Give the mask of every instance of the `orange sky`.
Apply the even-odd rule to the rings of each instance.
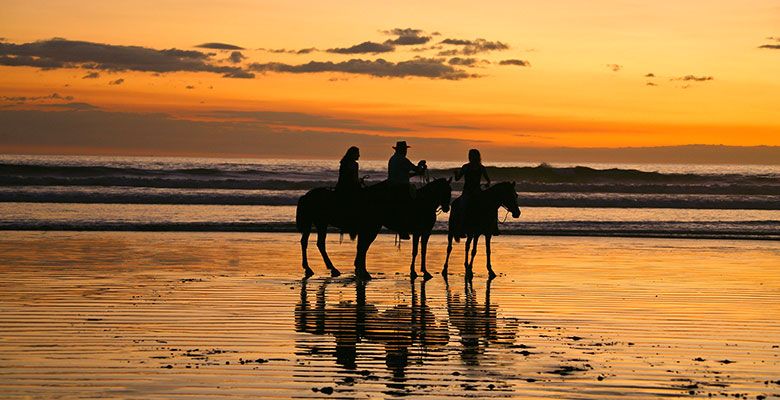
[[[286,113],[362,122],[358,124],[302,122],[292,117],[269,124],[274,129],[380,135],[392,139],[424,137],[511,147],[610,147],[700,144],[753,145],[780,145],[780,77],[777,73],[780,63],[780,5],[773,1],[710,2],[566,1],[435,2],[403,1],[386,3],[355,1],[325,2],[253,1],[164,1],[72,2],[66,1],[5,1],[0,16],[6,66],[0,66],[0,109],[7,113],[20,110],[63,112],[74,107],[50,104],[88,103],[92,112],[163,113],[174,119],[220,121],[230,126],[237,117],[214,116],[213,111],[257,111]],[[19,62],[23,50],[8,48],[54,38],[119,46],[139,46],[157,51],[171,48],[209,53],[208,65],[236,68],[255,74],[253,79],[225,78],[222,73],[179,70],[158,74],[129,67],[101,68],[84,60],[51,69],[6,65]],[[339,63],[354,59],[402,63],[419,57],[467,76],[456,80],[409,75],[388,77],[339,72],[296,73],[253,70],[252,64],[282,63],[291,67],[314,61]],[[412,27],[431,39],[420,45],[397,45],[389,52],[340,54],[325,50],[348,47],[368,41],[381,44],[399,37],[382,31]],[[444,51],[463,51],[465,46],[442,44],[445,39],[474,40],[480,38],[503,44],[505,49],[478,51],[474,54],[440,55]],[[243,47],[239,63],[224,61],[232,52],[194,47],[211,41]],[[14,143],[16,136],[5,136],[0,151],[36,148],[30,144]],[[308,49],[319,49],[306,54],[275,53],[258,49]],[[451,65],[452,57],[473,58],[474,66]],[[509,59],[527,62],[527,66],[499,64]],[[40,143],[47,153],[58,144]],[[72,98],[40,98],[54,93]],[[92,71],[98,78],[82,79]],[[306,142],[299,147],[306,155]]]

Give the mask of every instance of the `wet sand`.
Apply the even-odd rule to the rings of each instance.
[[[396,250],[391,235],[381,235],[369,254],[369,268],[376,278],[365,285],[350,279],[353,244],[333,236],[329,242],[332,257],[345,275],[329,279],[313,244],[309,255],[317,276],[302,282],[296,234],[279,233],[7,232],[2,232],[0,248],[0,397],[240,398],[489,397],[606,398],[710,397],[771,398],[780,395],[780,246],[776,242],[610,238],[498,237],[494,244],[494,268],[501,276],[488,283],[481,246],[472,282],[464,281],[461,248],[456,249],[448,283],[438,275],[428,283],[408,280],[409,243]],[[434,236],[429,254],[431,273],[441,270],[445,237]]]

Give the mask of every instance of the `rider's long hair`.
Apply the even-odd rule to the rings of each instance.
[[[468,153],[468,158],[470,163],[475,164],[481,164],[481,155],[478,149],[470,149]]]
[[[341,161],[342,164],[346,162],[355,161],[358,159],[359,155],[359,148],[355,146],[352,146],[347,150],[345,154],[342,158]]]

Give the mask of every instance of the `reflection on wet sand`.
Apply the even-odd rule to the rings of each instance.
[[[335,282],[327,278],[319,284],[316,290],[314,305],[310,304],[307,293],[309,284],[305,279],[301,284],[301,298],[295,309],[295,323],[297,331],[319,335],[329,335],[335,338],[335,348],[332,353],[337,364],[348,371],[357,369],[358,343],[365,341],[383,347],[385,364],[395,381],[404,381],[405,372],[410,363],[421,364],[427,360],[432,350],[441,349],[450,341],[446,322],[437,318],[426,305],[425,283],[421,284],[419,297],[414,283],[411,284],[412,295],[411,305],[397,304],[381,312],[377,306],[366,301],[366,283],[357,282],[347,283],[355,288],[355,301],[340,301],[330,305],[326,300],[326,292],[329,284],[344,284],[344,280]],[[300,356],[315,357],[320,351],[305,347],[304,343],[299,343]]]
[[[479,303],[472,281],[465,281],[462,293],[455,291],[446,283],[446,315],[443,309],[438,317],[426,304],[426,281],[410,283],[410,303],[392,304],[382,311],[382,306],[366,301],[367,283],[329,278],[317,283],[302,280],[300,287],[300,299],[295,308],[295,326],[297,332],[332,337],[336,343],[332,347],[323,349],[323,341],[298,340],[295,345],[301,366],[314,359],[329,359],[342,369],[370,379],[372,374],[382,372],[369,370],[380,356],[389,375],[386,386],[393,390],[392,394],[408,394],[412,390],[430,385],[406,385],[409,366],[420,366],[419,372],[429,376],[438,374],[460,376],[461,372],[448,370],[446,366],[458,359],[466,368],[463,379],[446,379],[438,381],[439,386],[453,380],[459,389],[473,390],[479,382],[483,388],[495,389],[508,387],[507,374],[493,367],[502,365],[495,349],[503,350],[510,358],[519,323],[515,318],[504,319],[501,327],[498,322],[498,306],[490,302],[491,281],[486,282],[484,302]],[[355,300],[328,301],[329,286],[354,287]]]

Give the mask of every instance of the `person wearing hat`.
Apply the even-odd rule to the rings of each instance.
[[[388,181],[392,195],[401,205],[400,210],[399,220],[403,221],[402,226],[408,226],[408,214],[402,210],[407,210],[411,204],[413,187],[410,184],[410,177],[424,174],[427,168],[425,160],[421,160],[417,165],[413,164],[406,156],[409,147],[405,141],[398,141],[393,148],[395,152],[388,161]],[[398,233],[401,239],[409,239],[409,233],[402,231]]]
[[[393,148],[395,152],[388,161],[388,180],[391,185],[410,185],[410,177],[423,174],[426,169],[426,160],[421,160],[417,165],[413,164],[406,156],[409,147],[405,141],[398,141]]]

